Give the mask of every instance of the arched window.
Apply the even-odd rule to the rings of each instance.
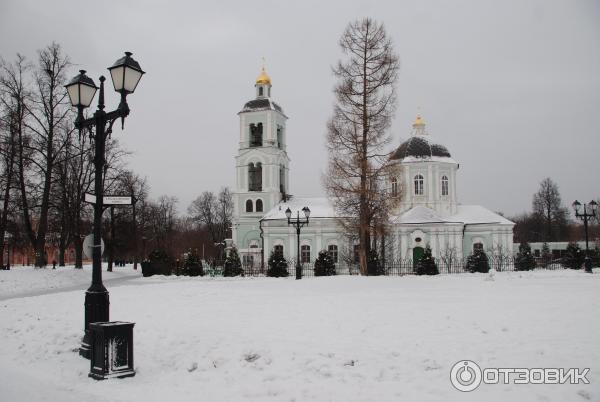
[[[424,193],[424,179],[422,175],[421,174],[417,174],[414,178],[414,194],[417,195],[423,195]]]
[[[328,252],[331,257],[332,258],[334,263],[338,263],[338,246],[336,245],[329,245],[328,248]]]
[[[283,245],[275,245],[273,250],[275,254],[283,255],[284,248]]]
[[[255,191],[254,189],[256,185],[255,184],[255,167],[253,163],[248,164],[248,190],[251,191]]]
[[[256,212],[263,212],[263,203],[261,199],[257,199],[259,200],[256,200]]]
[[[249,191],[262,191],[262,166],[259,161],[255,166],[252,162],[248,166],[248,175]]]
[[[259,87],[259,96],[263,96],[263,87]]]
[[[250,147],[258,147],[262,146],[263,140],[263,127],[262,123],[257,123],[259,124],[250,124]]]
[[[252,200],[248,199],[246,202],[246,212],[253,212],[253,205]]]
[[[260,162],[256,164],[255,169],[255,178],[256,190],[254,191],[262,191],[262,165]]]
[[[391,180],[391,190],[393,198],[398,196],[398,185],[397,180],[394,176]]]
[[[279,169],[279,179],[280,193],[284,194],[286,193],[285,178],[285,170],[284,166],[281,165]]]
[[[447,196],[449,192],[449,188],[448,186],[449,184],[448,177],[444,175],[441,179],[441,195],[443,196]]]
[[[301,248],[301,262],[304,263],[310,263],[310,245],[302,245]]]

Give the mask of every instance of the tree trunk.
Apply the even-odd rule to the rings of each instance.
[[[83,261],[83,243],[80,236],[78,234],[74,239],[73,244],[74,242],[75,254],[75,268],[83,268],[82,259]]]
[[[58,265],[62,267],[66,266],[65,265],[65,261],[66,245],[64,241],[60,241],[59,246],[59,258]]]

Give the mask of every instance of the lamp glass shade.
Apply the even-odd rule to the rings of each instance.
[[[592,200],[589,204],[592,210],[592,212],[594,212],[595,213],[597,209],[598,203],[594,200]]]
[[[67,92],[72,106],[85,108],[89,107],[93,99],[98,88],[96,86],[92,79],[86,76],[84,70],[80,70],[80,74],[72,79],[66,86]]]
[[[310,210],[308,207],[304,207],[303,210],[304,213],[306,218],[309,218],[310,216],[311,211]]]
[[[115,62],[109,69],[115,91],[129,94],[134,92],[142,76],[145,72],[141,70],[139,63],[131,57],[132,53],[126,51],[125,56]]]
[[[581,203],[579,201],[575,200],[572,205],[576,213],[578,213],[580,209],[581,205]]]
[[[285,212],[286,217],[289,219],[291,218],[292,212],[289,207],[288,207]]]

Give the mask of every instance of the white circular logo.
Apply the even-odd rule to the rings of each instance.
[[[450,379],[453,386],[458,390],[464,392],[469,392],[475,390],[480,384],[482,380],[482,372],[479,366],[475,362],[468,360],[461,360],[452,367],[450,374]]]

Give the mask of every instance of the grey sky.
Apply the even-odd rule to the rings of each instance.
[[[600,197],[600,136],[600,1],[321,1],[217,1],[57,1],[3,0],[0,4],[0,56],[11,61],[17,51],[35,60],[37,49],[57,40],[77,66],[87,70],[94,80],[127,49],[147,72],[129,103],[132,111],[124,130],[114,132],[126,148],[134,152],[129,166],[149,179],[154,197],[164,193],[180,198],[180,211],[185,211],[191,200],[204,191],[234,185],[234,161],[239,133],[238,112],[246,101],[254,97],[254,82],[264,58],[273,83],[273,98],[282,105],[288,117],[288,151],[291,158],[291,193],[298,195],[323,195],[320,177],[328,161],[324,146],[325,125],[333,106],[331,65],[341,56],[336,42],[348,22],[367,15],[384,22],[401,60],[398,110],[391,131],[394,148],[408,135],[419,106],[431,135],[447,146],[460,165],[458,188],[459,202],[481,204],[491,209],[512,214],[531,209],[531,196],[546,175],[558,182],[564,203]],[[109,91],[106,101],[111,108],[118,104],[117,95]]]

